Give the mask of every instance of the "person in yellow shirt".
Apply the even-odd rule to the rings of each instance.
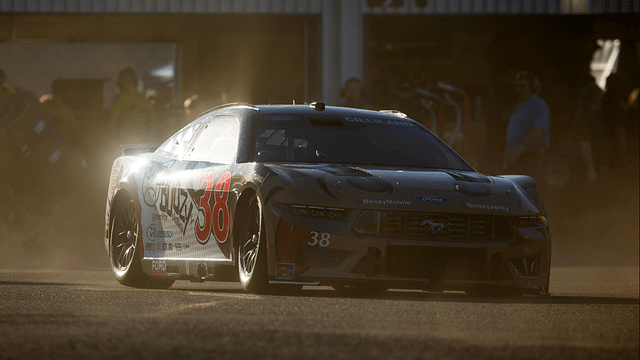
[[[119,74],[117,80],[117,85],[120,91],[116,96],[110,109],[111,114],[115,122],[115,126],[118,140],[120,144],[148,143],[153,141],[154,125],[153,103],[138,91],[138,82],[136,74],[134,70],[130,68],[124,68]]]

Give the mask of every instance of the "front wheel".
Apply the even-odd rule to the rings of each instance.
[[[139,220],[139,213],[132,199],[128,197],[117,204],[113,212],[112,223],[110,237],[110,254],[111,266],[116,279],[120,284],[140,288],[155,288],[164,289],[168,288],[173,284],[174,280],[155,279],[145,274],[142,269],[140,247],[142,233]]]
[[[238,229],[238,268],[240,281],[244,289],[249,292],[256,293],[268,293],[267,256],[266,251],[262,210],[262,204],[257,195],[253,195],[239,218],[240,220]]]

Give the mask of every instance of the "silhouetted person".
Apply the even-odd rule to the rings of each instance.
[[[583,165],[581,175],[586,176],[587,182],[595,182],[599,177],[603,177],[609,166],[610,159],[612,154],[612,143],[609,135],[610,131],[606,127],[603,121],[602,114],[603,92],[595,83],[587,83],[580,91],[579,107],[576,113],[574,127],[574,136],[579,156],[579,164]]]
[[[504,167],[509,173],[520,174],[526,174],[535,177],[540,175],[544,165],[544,153],[550,146],[550,138],[549,134],[550,120],[549,108],[544,100],[538,96],[540,89],[539,82],[532,73],[524,71],[517,74],[515,78],[514,89],[517,101],[515,107],[510,116],[506,136],[506,150],[503,158],[504,162]]]
[[[63,136],[67,142],[75,146],[79,146],[79,134],[78,123],[73,110],[66,102],[71,92],[65,87],[61,79],[55,79],[52,84],[52,97],[42,102],[42,105],[45,109],[56,127]]]
[[[147,143],[155,140],[152,134],[158,129],[153,129],[154,122],[153,107],[152,102],[144,97],[138,90],[138,82],[136,74],[134,70],[130,68],[125,68],[119,74],[117,80],[117,85],[120,91],[116,96],[110,109],[115,125],[118,140],[120,144]]]
[[[345,100],[339,104],[339,106],[366,109],[370,108],[368,103],[364,99],[364,91],[362,83],[359,79],[354,77],[355,78],[349,78],[345,83],[345,87],[341,89],[340,95]]]

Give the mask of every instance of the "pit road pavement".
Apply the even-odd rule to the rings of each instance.
[[[237,283],[223,282],[192,283],[178,281],[168,290],[144,290],[128,288],[117,284],[109,270],[101,268],[69,271],[53,270],[0,270],[0,359],[172,359],[176,358],[207,359],[585,359],[639,359],[639,334],[638,267],[552,267],[551,297],[524,296],[518,299],[471,298],[456,292],[430,293],[415,291],[390,291],[381,297],[342,296],[329,287],[306,287],[296,296],[256,295],[245,293]]]

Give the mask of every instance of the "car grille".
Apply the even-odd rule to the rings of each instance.
[[[509,217],[459,214],[413,212],[381,212],[380,234],[390,236],[412,237],[427,240],[507,240],[513,236],[511,221]]]
[[[296,259],[296,264],[303,268],[313,267],[314,268],[335,268],[341,265],[347,258],[350,254],[350,252],[340,251],[328,249],[306,246],[300,246]]]
[[[400,246],[387,246],[387,275],[393,277],[429,279],[433,282],[441,282],[445,280],[478,280],[482,281],[486,279],[486,266],[487,253],[486,249],[465,249],[435,248]]]

